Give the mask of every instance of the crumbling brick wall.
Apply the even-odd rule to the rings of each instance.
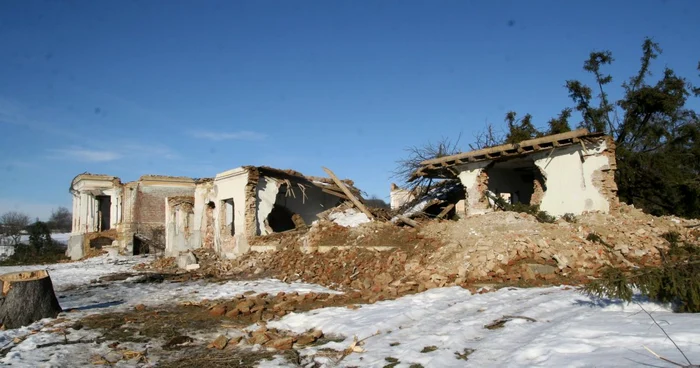
[[[475,195],[480,196],[474,201],[470,201],[470,210],[484,210],[489,208],[489,204],[488,200],[485,195],[485,194],[488,189],[489,176],[487,171],[489,167],[485,167],[487,168],[482,169],[477,178],[477,182],[476,189],[473,193],[468,193],[468,195]]]
[[[545,192],[544,187],[544,183],[540,180],[536,178],[536,179],[533,180],[533,188],[534,190],[530,200],[530,205],[540,205],[544,196]]]
[[[257,233],[257,186],[260,179],[260,172],[255,168],[250,168],[248,172],[248,181],[245,188],[245,224],[246,228],[245,233],[247,238],[251,239],[255,237]]]
[[[150,227],[156,225],[162,225],[165,221],[165,199],[169,197],[187,197],[191,196],[193,192],[193,188],[183,187],[170,187],[158,186],[140,185],[138,189],[137,200],[135,204],[136,222],[143,226]]]
[[[617,168],[615,151],[616,147],[614,140],[611,137],[607,136],[605,137],[606,149],[600,154],[608,158],[608,166],[598,170],[593,173],[592,182],[604,197],[608,199],[610,207],[610,210],[618,209],[620,203],[617,195],[618,189],[615,179],[615,172]]]
[[[214,210],[216,209],[211,206],[207,205],[205,209],[205,221],[206,221],[205,225],[204,232],[202,239],[202,247],[206,249],[214,249]]]

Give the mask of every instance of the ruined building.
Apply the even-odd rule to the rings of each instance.
[[[523,141],[516,144],[507,144],[425,161],[413,175],[413,180],[420,177],[442,179],[459,179],[465,190],[465,199],[455,206],[459,215],[466,216],[478,214],[492,210],[493,202],[489,197],[499,196],[509,202],[539,205],[540,209],[556,216],[594,211],[607,212],[618,204],[616,183],[613,178],[616,166],[614,142],[610,137],[582,129],[574,131]],[[403,198],[411,198],[407,191],[392,187],[392,206],[399,205]]]
[[[73,217],[72,232],[67,253],[73,259],[79,259],[86,255],[90,248],[101,248],[107,246],[112,246],[130,254],[138,254],[148,252],[151,248],[163,243],[165,216],[165,202],[168,197],[187,195],[193,195],[196,181],[190,178],[148,175],[142,176],[139,180],[123,184],[118,177],[84,173],[75,177],[71,183],[70,190],[73,197]]]
[[[70,185],[73,196],[73,229],[67,253],[73,259],[80,259],[92,248],[112,247],[122,253],[133,254],[161,250],[168,256],[176,256],[182,252],[203,247],[211,249],[226,257],[234,257],[253,249],[265,249],[264,236],[303,227],[317,220],[317,215],[342,203],[348,199],[339,186],[331,179],[308,177],[294,171],[260,167],[245,166],[220,173],[213,178],[199,179],[159,176],[143,176],[139,180],[124,184],[116,177],[102,175],[82,174],[77,176]],[[344,180],[340,183],[355,196],[361,198],[351,181]]]

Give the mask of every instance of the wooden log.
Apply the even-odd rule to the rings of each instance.
[[[1,290],[0,299],[0,324],[5,328],[16,328],[28,325],[43,318],[55,318],[62,310],[55,295],[51,279],[46,270],[33,270],[0,275]]]
[[[418,222],[415,221],[403,215],[397,215],[396,217],[402,222],[414,228],[418,226]]]
[[[328,168],[322,167],[322,168],[331,178],[335,183],[351,201],[357,208],[361,211],[371,220],[374,218],[372,214],[367,209],[351,192],[339,178]]]

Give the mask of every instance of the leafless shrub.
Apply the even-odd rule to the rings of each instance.
[[[475,134],[474,139],[474,143],[469,145],[470,149],[473,150],[481,149],[495,146],[499,145],[503,143],[505,139],[505,134],[496,130],[492,123],[487,123],[484,129]]]
[[[0,230],[2,237],[9,239],[10,245],[19,245],[21,238],[21,232],[28,226],[30,221],[29,216],[23,213],[15,211],[11,211],[0,216]]]
[[[450,138],[444,137],[435,142],[429,142],[420,146],[412,146],[405,149],[406,154],[406,158],[396,161],[396,168],[391,175],[401,182],[409,190],[416,192],[418,196],[428,190],[432,183],[432,179],[421,177],[417,178],[413,178],[414,172],[420,168],[423,161],[454,155],[460,153],[459,142],[461,138],[461,133],[454,141]]]

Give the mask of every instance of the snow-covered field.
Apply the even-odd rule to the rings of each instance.
[[[354,310],[346,308],[329,308],[301,314],[291,314],[268,326],[300,332],[316,327],[327,333],[336,333],[349,337],[345,341],[306,349],[301,355],[313,354],[323,348],[343,349],[349,346],[353,336],[365,339],[364,352],[351,354],[342,361],[342,366],[383,367],[395,358],[402,362],[395,367],[407,367],[416,363],[426,367],[567,367],[629,367],[647,364],[654,366],[668,366],[644,349],[643,344],[661,355],[676,361],[685,362],[682,356],[638,304],[630,304],[608,301],[594,301],[569,287],[534,288],[528,289],[508,288],[489,293],[472,295],[467,290],[457,287],[435,289],[396,300],[380,302]],[[649,302],[640,302],[641,306],[652,314],[694,363],[700,363],[700,316],[692,314],[675,314],[668,309]],[[483,327],[505,316],[533,317],[535,323],[521,318],[510,319],[502,328],[488,329]],[[458,354],[464,356],[465,350],[473,352],[464,361]]]
[[[64,244],[67,244],[71,234],[69,233],[55,233],[51,235],[52,239],[57,242]],[[0,260],[4,259],[4,258],[8,257],[14,253],[14,247],[7,245],[0,245]],[[29,239],[29,235],[22,235],[19,242],[27,243]]]
[[[430,367],[601,367],[670,366],[646,351],[644,346],[672,360],[684,362],[683,358],[640,306],[650,312],[694,363],[700,363],[700,318],[693,314],[674,314],[666,307],[644,301],[634,304],[594,300],[569,287],[534,288],[529,289],[507,288],[492,292],[473,295],[460,287],[435,289],[391,301],[384,301],[354,309],[338,307],[291,314],[267,326],[301,332],[317,327],[326,333],[345,336],[346,340],[300,350],[301,356],[334,366],[333,358],[324,358],[323,347],[341,351],[349,347],[355,337],[364,339],[363,352],[352,353],[339,362],[338,366],[383,367],[398,359],[397,367],[409,367],[414,364]],[[164,305],[190,300],[225,298],[248,291],[275,293],[281,291],[329,291],[321,286],[297,283],[287,284],[277,280],[231,281],[223,283],[191,282],[134,283],[132,278],[121,281],[97,283],[92,281],[104,275],[128,271],[134,264],[150,260],[142,257],[114,257],[101,256],[80,262],[34,267],[0,267],[0,273],[28,269],[45,268],[49,270],[62,308],[76,310],[59,315],[72,322],[88,314],[127,309],[137,304]],[[88,365],[91,354],[109,354],[108,343],[92,343],[38,347],[38,345],[64,340],[64,335],[52,332],[45,319],[25,328],[0,332],[0,350],[10,349],[0,364],[16,367],[66,367]],[[69,329],[68,340],[90,340],[100,335],[98,331]],[[487,329],[483,327],[505,316],[529,317],[535,322],[520,318],[509,319],[501,328]],[[263,366],[287,366],[280,358]],[[136,361],[121,361],[116,366],[136,366]],[[149,356],[151,365],[158,361],[158,356]]]

